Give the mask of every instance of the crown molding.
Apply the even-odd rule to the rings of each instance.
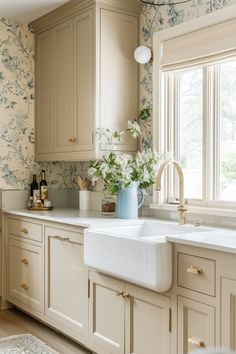
[[[143,6],[139,0],[72,0],[67,3],[57,8],[45,15],[33,21],[28,25],[33,29],[35,33],[40,33],[44,31],[49,29],[66,18],[69,18],[74,16],[79,12],[85,9],[93,7],[96,5],[103,8],[113,8],[122,11],[128,11],[132,13],[137,16],[139,15],[141,10]]]

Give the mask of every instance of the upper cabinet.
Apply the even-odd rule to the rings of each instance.
[[[139,19],[140,5],[136,0],[115,0],[111,1],[99,0],[74,0],[37,20],[31,24],[36,34],[36,145],[35,157],[37,161],[82,160],[100,158],[106,151],[106,147],[100,145],[96,138],[96,128],[108,128],[112,130],[126,130],[128,120],[136,118],[138,114],[138,68],[133,57],[133,53],[138,44]],[[137,143],[131,139],[125,139],[117,146],[117,150],[129,152],[136,151]]]

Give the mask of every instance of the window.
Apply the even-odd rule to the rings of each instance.
[[[167,71],[163,73],[163,94],[161,98],[164,102],[163,106],[168,107],[162,116],[166,122],[165,128],[169,133],[169,145],[171,153],[180,163],[184,171],[185,181],[185,195],[190,201],[207,203],[212,201],[225,202],[236,202],[236,58],[229,61],[199,66],[195,68]],[[174,185],[168,190],[173,190],[176,198],[178,185],[176,176],[169,174],[169,183]]]
[[[208,207],[226,209],[234,209],[236,205],[236,44],[235,40],[236,22],[236,5],[195,20],[154,34],[153,42],[154,46],[153,80],[154,120],[153,130],[154,141],[159,151],[179,161],[184,171],[185,181],[185,197],[189,200],[189,204]],[[166,173],[164,190],[161,196],[154,194],[154,202],[169,202],[178,197],[178,177],[171,166]]]

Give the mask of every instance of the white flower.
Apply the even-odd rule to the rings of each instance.
[[[130,133],[132,137],[136,139],[136,138],[140,137],[141,133],[141,129],[139,124],[135,121],[130,121],[129,119],[128,124],[128,129],[127,129]]]

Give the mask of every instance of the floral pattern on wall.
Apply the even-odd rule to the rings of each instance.
[[[236,4],[236,0],[193,0],[187,3],[176,5],[160,6],[162,7],[148,5],[144,5],[141,16],[141,40],[142,44],[152,47],[152,43],[153,33],[182,23],[207,14],[233,4]],[[152,105],[153,101],[152,92],[152,62],[141,66],[141,81],[140,102],[141,108],[149,108],[152,114]],[[141,142],[143,147],[152,147],[152,117],[145,123],[145,125],[142,134],[142,140]]]
[[[87,169],[87,163],[74,162],[34,163],[34,36],[29,30],[27,25],[21,25],[16,21],[12,21],[8,19],[0,18],[0,189],[21,189],[28,188],[32,178],[32,173],[37,173],[39,181],[41,169],[45,169],[50,188],[57,189],[70,189],[77,188],[75,181],[75,177],[79,174],[85,176]]]

